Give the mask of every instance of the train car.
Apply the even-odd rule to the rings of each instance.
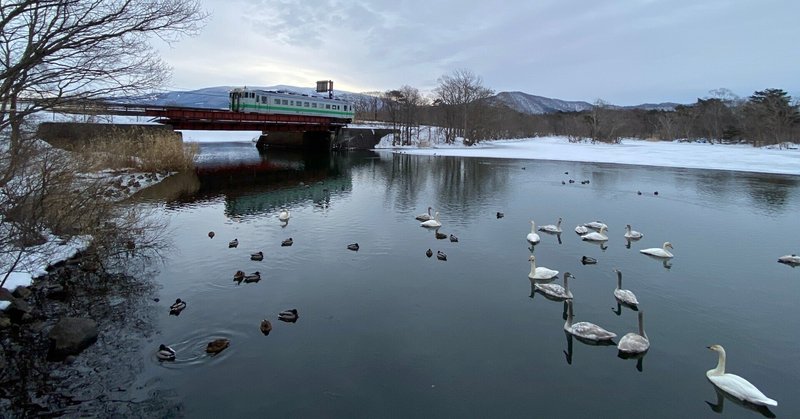
[[[235,88],[229,92],[230,111],[238,112],[295,115],[299,115],[329,117],[345,119],[350,123],[354,116],[353,104],[345,100],[339,99],[330,99],[326,97],[294,93],[283,91],[272,91],[242,88]]]

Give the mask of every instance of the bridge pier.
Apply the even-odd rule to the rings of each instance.
[[[329,131],[306,131],[302,132],[264,132],[259,138],[256,144],[257,148],[261,149],[272,148],[284,148],[329,150],[333,141],[334,133]]]

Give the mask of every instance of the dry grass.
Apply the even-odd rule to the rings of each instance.
[[[148,129],[140,127],[130,127],[123,129],[115,127],[101,137],[94,138],[83,146],[80,151],[83,160],[90,170],[132,168],[146,172],[169,171],[186,171],[194,168],[194,160],[198,152],[198,145],[193,143],[189,144],[183,143],[179,136],[172,131]]]

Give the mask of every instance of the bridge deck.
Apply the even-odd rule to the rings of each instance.
[[[346,125],[351,121],[347,119],[313,116],[234,112],[227,110],[222,110],[191,108],[144,108],[144,114],[156,118],[156,122],[170,125],[175,129],[214,130],[247,130],[270,131],[331,131]]]

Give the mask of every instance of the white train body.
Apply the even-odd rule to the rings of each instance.
[[[295,115],[328,117],[352,120],[354,116],[353,104],[345,100],[303,94],[291,93],[283,91],[271,91],[241,88],[237,88],[230,91],[229,96],[229,110],[236,112]]]

